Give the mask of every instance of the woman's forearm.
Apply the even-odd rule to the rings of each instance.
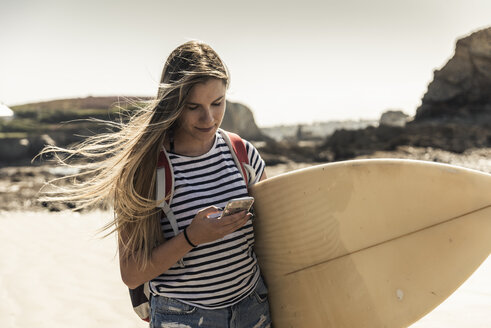
[[[178,234],[178,235],[166,241],[157,247],[152,251],[151,258],[148,264],[144,270],[140,270],[135,260],[133,259],[122,259],[120,256],[120,269],[123,282],[131,289],[135,288],[146,282],[151,280],[166,271],[176,263],[193,248],[186,240],[182,232]]]

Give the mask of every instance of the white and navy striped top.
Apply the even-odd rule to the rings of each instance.
[[[183,269],[177,263],[164,273],[150,282],[150,291],[154,294],[177,299],[181,301],[201,308],[212,309],[222,308],[235,304],[248,295],[254,289],[260,274],[256,258],[253,251],[254,237],[252,222],[250,219],[242,228],[216,241],[200,245],[192,250],[183,258],[184,264]],[[173,168],[175,177],[174,194],[170,206],[176,218],[180,232],[189,225],[199,210],[212,205],[223,208],[229,199],[248,196],[247,190],[243,177],[236,166],[229,148],[218,132],[214,144],[208,152],[200,156],[192,157],[169,153],[169,157]],[[250,143],[244,140],[250,164],[256,172],[256,180],[259,180],[264,170],[265,165],[258,152]],[[167,218],[163,217],[161,221],[163,232],[166,240],[175,236]]]

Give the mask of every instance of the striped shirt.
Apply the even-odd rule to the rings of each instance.
[[[177,299],[185,303],[202,308],[211,309],[223,308],[237,303],[249,294],[255,286],[260,274],[255,253],[253,252],[254,238],[252,223],[250,219],[243,227],[219,240],[199,245],[183,257],[184,264],[183,268],[177,263],[164,273],[150,282],[150,290],[154,294]],[[170,205],[175,217],[180,231],[187,227],[199,210],[212,205],[223,208],[229,199],[248,196],[246,185],[242,176],[235,164],[230,149],[218,132],[214,144],[208,152],[200,156],[192,157],[169,153],[169,158],[175,174],[174,196]],[[265,165],[258,152],[249,142],[245,141],[250,165],[255,169],[257,182],[263,173]],[[167,240],[175,236],[167,218],[163,217],[161,221],[164,236]]]

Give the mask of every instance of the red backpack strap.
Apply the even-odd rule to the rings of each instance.
[[[249,164],[249,160],[246,148],[244,143],[242,139],[239,135],[236,134],[231,132],[225,131],[228,135],[231,141],[231,143],[233,147],[234,152],[235,152],[237,157],[241,163]]]
[[[235,155],[240,165],[245,182],[247,187],[248,183],[248,176],[249,178],[248,172],[244,165],[245,164],[249,164],[249,160],[246,147],[244,142],[242,138],[238,135],[234,133],[223,130],[221,130],[223,136],[225,133],[230,141],[230,144]]]

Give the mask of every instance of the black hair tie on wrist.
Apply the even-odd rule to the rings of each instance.
[[[187,234],[187,227],[186,227],[183,232],[184,234],[184,236],[188,244],[194,248],[198,246],[194,244],[190,241],[190,240]]]

